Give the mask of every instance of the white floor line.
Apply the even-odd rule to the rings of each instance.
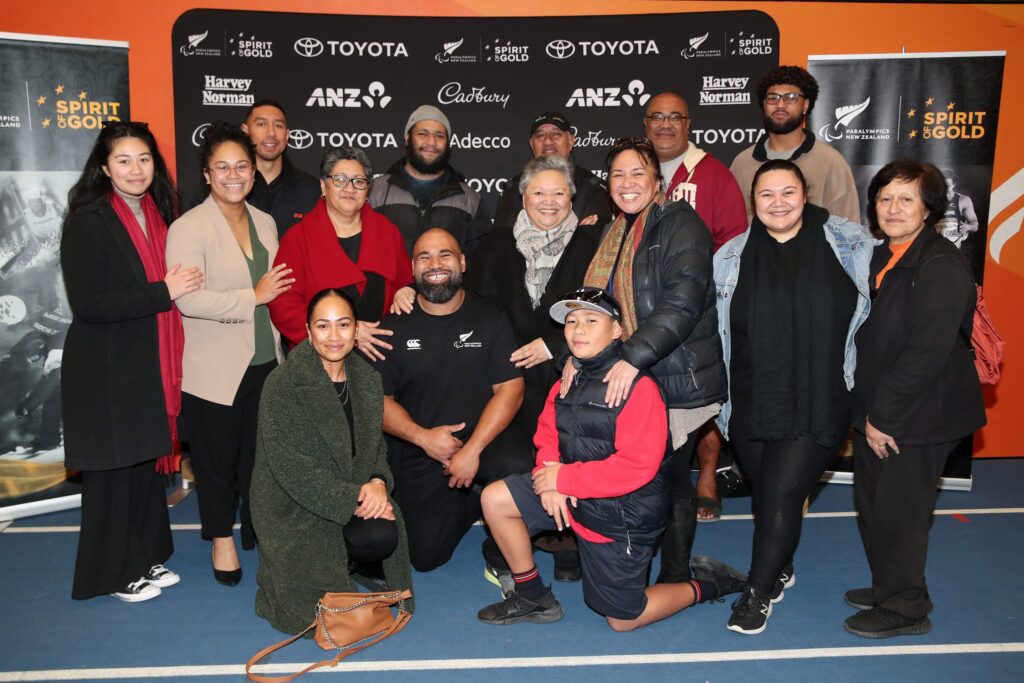
[[[960,515],[988,515],[1011,514],[1024,514],[1024,507],[1012,508],[985,508],[943,509],[935,510],[934,514],[943,516]],[[0,529],[2,533],[78,533],[81,527],[76,526],[12,526],[4,530]],[[856,517],[856,511],[838,511],[836,512],[811,512],[806,515],[806,519],[847,518]],[[201,529],[200,524],[171,524],[172,531],[197,531]],[[754,515],[748,514],[741,515],[722,515],[721,521],[733,521],[752,520]],[[237,523],[234,528],[240,528]]]
[[[960,655],[1024,653],[1024,642],[1002,643],[958,643],[927,645],[873,646],[665,654],[629,654],[594,656],[412,660],[353,662],[347,659],[338,669],[327,667],[316,671],[337,673],[463,670],[526,668],[557,668],[587,666],[658,665],[858,657],[933,655]],[[224,665],[42,670],[0,672],[0,682],[15,681],[69,681],[93,679],[128,679],[244,675],[244,665]],[[282,663],[254,667],[255,672],[274,675],[292,673],[304,668],[309,663]]]

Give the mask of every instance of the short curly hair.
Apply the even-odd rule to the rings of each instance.
[[[765,74],[760,81],[757,90],[758,100],[763,108],[765,97],[769,88],[775,85],[791,85],[797,87],[806,98],[809,104],[808,114],[812,111],[819,93],[819,86],[815,78],[803,68],[795,66],[779,66]]]

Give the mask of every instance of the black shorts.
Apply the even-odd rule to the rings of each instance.
[[[645,592],[653,548],[633,544],[627,548],[627,543],[616,541],[601,543],[589,542],[577,535],[581,563],[584,599],[587,605],[603,616],[624,620],[636,619],[644,610],[647,603]],[[547,514],[533,489],[532,474],[526,473],[508,477],[504,480],[531,536],[543,531],[556,530],[554,519]]]

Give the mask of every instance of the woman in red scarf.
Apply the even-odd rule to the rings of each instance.
[[[288,231],[282,239],[276,262],[293,269],[294,286],[270,304],[270,313],[274,324],[293,346],[307,338],[306,312],[309,299],[322,289],[335,288],[345,291],[355,302],[357,310],[357,346],[370,360],[383,359],[382,350],[392,349],[384,337],[392,333],[377,326],[390,307],[396,290],[412,282],[411,263],[397,226],[367,205],[369,186],[373,176],[371,163],[365,152],[356,148],[342,147],[329,150],[324,156],[321,165],[321,186],[323,198],[303,220]]]
[[[176,191],[154,138],[144,123],[114,122],[104,126],[85,165],[82,176],[70,192],[61,242],[61,264],[73,317],[64,349],[62,373],[62,404],[67,468],[82,472],[82,518],[72,597],[80,600],[107,593],[129,603],[151,599],[180,578],[162,565],[174,552],[161,473],[176,469],[172,453],[181,401],[183,331],[181,318],[172,301],[202,286],[203,274],[199,269],[166,264],[164,254],[168,223],[174,219]]]

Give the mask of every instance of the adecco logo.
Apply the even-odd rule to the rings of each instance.
[[[546,54],[553,59],[567,59],[573,56],[576,50],[575,44],[568,40],[562,39],[557,39],[549,42],[546,47]]]
[[[294,45],[294,49],[297,54],[301,56],[310,58],[320,56],[324,51],[324,44],[319,39],[311,37],[304,37],[295,41]]]
[[[300,150],[309,148],[313,143],[313,135],[308,131],[300,129],[293,129],[289,131],[288,142],[289,147]]]
[[[211,124],[208,122],[199,125],[193,132],[191,137],[192,143],[195,147],[199,147],[205,138],[206,133]]]

